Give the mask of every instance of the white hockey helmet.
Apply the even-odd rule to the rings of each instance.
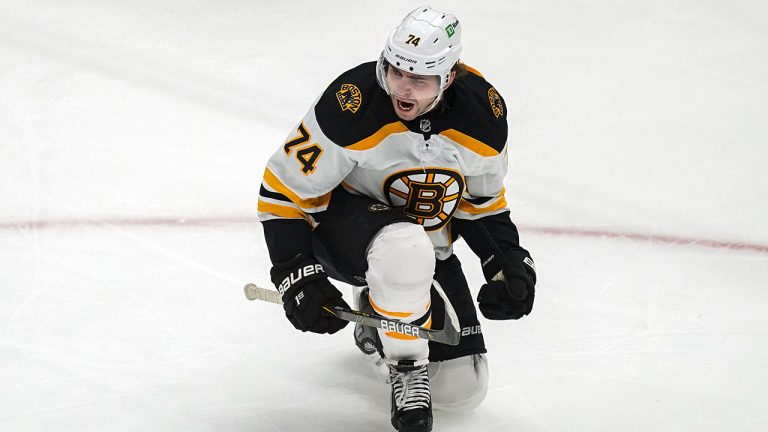
[[[439,77],[439,83],[434,94],[428,97],[437,97],[435,104],[443,91],[448,87],[451,69],[458,61],[462,50],[461,37],[461,27],[458,20],[454,15],[441,12],[433,9],[429,6],[421,6],[407,15],[401,23],[390,34],[377,64],[377,79],[381,87],[389,94],[393,94],[393,90],[387,80],[388,66],[392,66],[402,71],[412,74]]]

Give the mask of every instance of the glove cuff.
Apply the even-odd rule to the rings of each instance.
[[[275,286],[282,296],[286,294],[285,293],[311,282],[320,279],[328,279],[323,266],[317,260],[302,253],[300,253],[289,261],[284,263],[277,263],[270,271],[272,281]]]
[[[520,247],[515,249],[511,249],[500,255],[494,255],[482,261],[482,267],[483,273],[487,282],[494,280],[500,280],[496,276],[501,272],[511,266],[516,267],[524,267],[526,272],[532,277],[535,284],[535,266],[530,254],[526,249]]]
[[[494,278],[501,271],[503,267],[504,261],[503,257],[497,255],[493,255],[486,259],[481,262],[482,269],[486,282],[491,282]]]

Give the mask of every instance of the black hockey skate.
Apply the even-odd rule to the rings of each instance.
[[[401,360],[395,365],[389,365],[390,371],[388,382],[392,385],[391,396],[391,423],[398,432],[431,432],[433,420],[430,388],[427,365],[416,366],[412,360],[408,361]]]
[[[354,331],[354,337],[356,345],[360,351],[367,355],[377,354],[382,357],[382,345],[376,328],[356,323]],[[368,299],[369,290],[367,287],[362,289],[357,299],[357,303],[355,304],[355,308],[365,313],[373,315],[374,311]]]

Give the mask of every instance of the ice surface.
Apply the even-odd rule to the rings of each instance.
[[[247,302],[241,293],[244,282],[268,283],[268,259],[255,209],[263,165],[323,88],[343,70],[377,57],[387,33],[416,3],[188,1],[0,1],[0,431],[389,431],[388,387],[373,380],[352,342],[351,326],[333,337],[296,333],[275,305]],[[487,400],[471,414],[436,413],[435,431],[768,431],[768,145],[768,4],[757,1],[540,2],[498,1],[432,4],[456,14],[464,26],[464,61],[481,70],[507,100],[511,130],[508,199],[524,243],[536,258],[539,274],[535,313],[518,322],[483,322],[492,376]],[[462,243],[456,247],[475,291],[482,280],[477,261]]]

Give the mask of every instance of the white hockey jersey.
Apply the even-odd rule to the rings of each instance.
[[[304,219],[313,226],[317,224],[313,216],[327,208],[333,189],[342,187],[353,193],[364,195],[401,210],[424,226],[434,245],[439,260],[450,256],[452,239],[448,228],[451,218],[473,219],[508,211],[503,184],[507,169],[507,132],[506,107],[499,93],[475,70],[455,80],[445,93],[443,105],[411,121],[403,121],[396,116],[389,97],[379,86],[375,77],[375,61],[349,70],[336,79],[318,99],[287,140],[269,160],[264,175],[258,209],[261,221],[280,219]]]

